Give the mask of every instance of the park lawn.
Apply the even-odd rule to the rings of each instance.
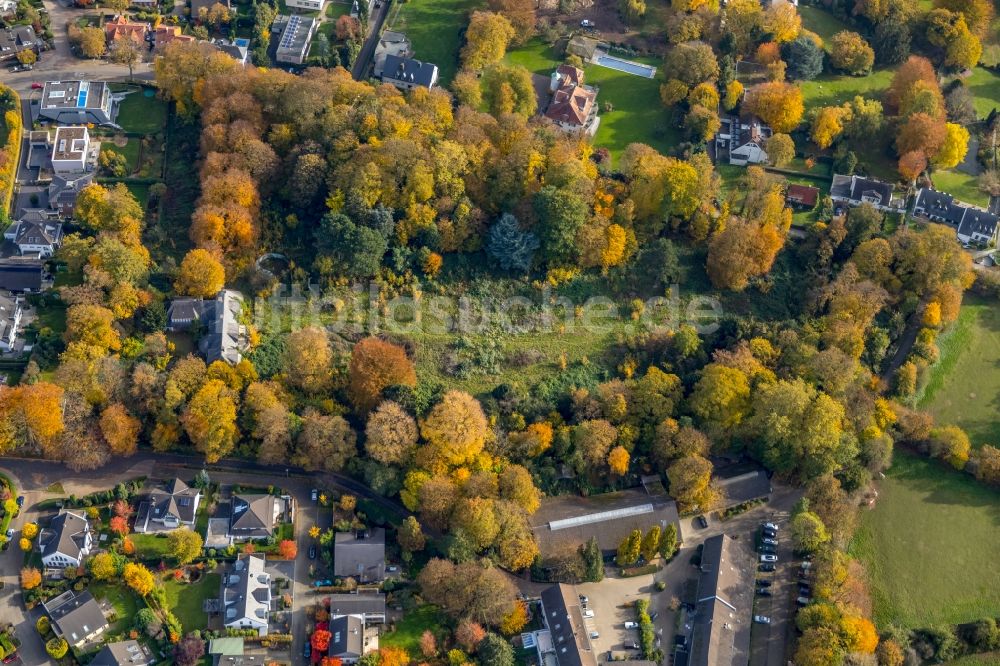
[[[978,205],[984,207],[989,204],[989,196],[979,189],[977,176],[972,175],[956,170],[936,170],[930,175],[936,190],[948,192],[963,202]]]
[[[91,583],[88,589],[97,600],[105,600],[113,606],[117,618],[107,633],[116,634],[124,633],[132,626],[139,604],[136,595],[129,589],[123,585],[109,582],[95,582]]]
[[[1000,312],[992,301],[967,293],[957,322],[939,338],[940,360],[931,370],[931,375],[919,406],[930,412],[940,424],[960,426],[967,432],[974,446],[985,444],[1000,445],[1000,422],[997,418],[995,404],[1000,392],[1000,371],[996,370],[1000,362]]]
[[[644,143],[664,153],[680,140],[677,130],[666,126],[668,116],[659,98],[659,82],[592,64],[584,66],[586,84],[599,88],[598,98],[600,125],[593,141],[593,145],[608,148],[615,163],[630,143]],[[523,66],[534,74],[548,77],[562,61],[551,47],[537,38],[524,45],[510,50],[507,55],[508,62]],[[652,58],[634,58],[636,62],[657,66],[661,63]],[[612,104],[613,111],[603,110],[606,103]]]
[[[143,559],[151,559],[166,558],[169,545],[169,540],[165,535],[161,537],[156,534],[140,534],[136,533],[129,536],[136,548],[136,557]]]
[[[798,8],[802,21],[803,28],[815,33],[821,37],[828,49],[828,42],[837,33],[844,30],[852,30],[849,26],[829,12],[821,8],[802,4]]]
[[[207,625],[207,616],[203,609],[204,600],[212,598],[216,598],[219,593],[221,578],[220,574],[204,574],[198,582],[192,583],[183,583],[175,581],[172,577],[167,578],[163,583],[166,594],[167,605],[181,623],[185,633],[197,629],[205,629]]]
[[[851,100],[856,96],[872,99],[882,100],[891,82],[894,73],[892,69],[883,68],[874,70],[866,76],[853,76],[825,73],[810,81],[803,81],[799,84],[802,91],[806,110],[822,106],[839,105]]]
[[[436,64],[439,69],[440,85],[447,86],[458,71],[459,56],[469,12],[483,4],[480,0],[412,0],[398,4],[395,17],[390,20],[390,29],[405,33],[411,42],[415,58]]]
[[[973,70],[972,75],[964,79],[964,82],[974,97],[974,104],[977,117],[984,120],[995,108],[1000,109],[1000,75],[981,66],[977,66]]]
[[[863,510],[858,529],[849,549],[867,568],[873,603],[873,619],[880,629],[892,624],[907,628],[967,622],[1000,614],[1000,586],[996,585],[995,557],[1000,547],[1000,530],[995,529],[1000,516],[1000,493],[936,462],[897,449],[886,479],[878,484],[879,498],[873,510]]]
[[[405,649],[409,654],[420,654],[420,639],[425,630],[430,630],[432,633],[444,625],[443,619],[438,611],[437,607],[432,605],[423,605],[405,614],[401,620],[395,624],[395,630],[381,635],[379,639],[379,647],[396,647]]]
[[[150,134],[165,131],[167,119],[167,104],[153,96],[146,96],[144,88],[138,88],[126,97],[120,104],[117,122],[126,132],[144,134]]]

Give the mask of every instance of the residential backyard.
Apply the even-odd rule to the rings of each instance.
[[[146,134],[151,134],[162,131],[166,125],[167,111],[167,104],[153,95],[153,89],[136,86],[124,86],[123,89],[135,88],[136,90],[130,94],[120,103],[117,123],[127,132]]]
[[[404,32],[411,42],[415,58],[436,64],[439,69],[440,85],[447,86],[458,71],[459,55],[469,12],[481,4],[478,0],[411,0],[396,5],[387,22],[390,30]]]
[[[980,190],[977,177],[954,169],[945,171],[941,170],[933,171],[931,175],[935,189],[949,193],[963,202],[986,207],[989,202],[989,195]]]
[[[616,162],[629,143],[645,143],[664,153],[679,141],[678,130],[668,126],[669,115],[663,107],[659,95],[659,83],[657,79],[649,79],[592,64],[584,66],[586,84],[599,88],[598,98],[600,125],[593,142],[595,146],[607,148]],[[523,46],[511,49],[506,56],[509,62],[523,66],[533,73],[547,78],[563,60],[552,47],[535,38]],[[636,62],[657,66],[661,63],[656,58],[634,58]],[[604,110],[609,102],[613,110]]]
[[[164,533],[162,537],[157,534],[140,534],[136,533],[129,536],[135,546],[137,557],[143,559],[154,559],[166,557],[169,545],[169,541]]]
[[[967,432],[974,446],[985,444],[1000,445],[1000,421],[997,417],[997,410],[1000,403],[1000,312],[995,303],[974,295],[967,294],[957,322],[939,339],[940,361],[934,366],[919,407],[929,411],[939,423],[960,426]]]
[[[876,624],[882,629],[891,624],[911,628],[966,622],[1000,614],[1000,587],[996,583],[995,557],[1000,548],[1000,493],[936,462],[898,450],[886,479],[877,484],[879,496],[874,510],[864,510],[849,552],[864,563],[868,571]]]
[[[406,613],[402,620],[395,624],[394,630],[382,635],[379,640],[380,647],[396,647],[405,649],[409,654],[420,654],[420,640],[425,630],[435,631],[440,628],[442,621],[436,606],[425,605]]]
[[[974,97],[974,104],[977,116],[981,119],[985,119],[995,107],[1000,109],[1000,77],[997,73],[980,66],[973,69],[971,75],[963,80]]]
[[[798,7],[799,14],[802,19],[802,24],[804,28],[817,34],[823,39],[824,43],[829,41],[835,34],[843,30],[850,30],[849,26],[833,15],[829,12],[821,8],[803,4]]]
[[[132,625],[138,608],[138,601],[134,593],[122,584],[111,582],[95,582],[90,584],[88,589],[97,600],[106,601],[114,608],[116,619],[107,633],[111,634],[125,633]]]
[[[221,574],[204,574],[197,582],[191,583],[179,582],[170,577],[163,582],[166,595],[167,605],[181,623],[185,632],[197,629],[205,629],[207,622],[207,617],[204,611],[204,602],[208,599],[217,598],[220,592]]]

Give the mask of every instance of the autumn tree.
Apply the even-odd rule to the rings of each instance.
[[[895,71],[886,99],[889,106],[898,111],[905,97],[913,88],[916,81],[921,81],[930,86],[937,87],[937,77],[933,66],[928,59],[920,56],[911,56]]]
[[[945,122],[924,113],[914,113],[899,128],[896,138],[897,151],[901,155],[911,152],[917,151],[930,158],[938,154],[945,142],[948,132]]]
[[[238,437],[236,422],[237,411],[236,398],[231,389],[217,378],[204,383],[191,398],[181,416],[181,422],[197,450],[203,453],[209,463],[214,463],[231,451]]]
[[[783,231],[773,224],[758,225],[752,222],[736,219],[726,226],[724,230],[713,238],[710,243],[707,264],[708,273],[713,285],[719,288],[741,291],[747,287],[751,278],[763,275],[770,271],[772,265],[784,242]]]
[[[416,421],[397,403],[389,400],[382,402],[369,417],[366,428],[365,448],[368,455],[378,462],[386,464],[403,464],[415,449],[418,436]]]
[[[487,67],[482,73],[482,98],[489,112],[497,116],[502,114],[515,113],[528,117],[533,116],[538,105],[531,78],[531,73],[523,67],[496,63]]]
[[[658,555],[661,536],[661,529],[659,525],[655,525],[642,537],[641,548],[641,552],[643,559],[647,562],[651,562]]]
[[[820,107],[816,113],[812,122],[810,133],[812,139],[820,149],[826,149],[840,136],[851,113],[849,107],[836,106]]]
[[[801,19],[797,7],[787,0],[776,0],[771,2],[763,17],[763,28],[776,42],[781,43],[792,41],[799,35],[801,28]]]
[[[747,92],[743,104],[743,111],[758,116],[776,132],[787,133],[795,129],[801,120],[804,110],[804,105],[801,90],[793,84],[775,81],[756,85],[750,88]]]
[[[469,561],[456,565],[448,561],[435,558],[429,561],[418,577],[417,581],[426,600],[437,605],[448,615],[454,618],[464,618],[483,624],[498,626],[514,605],[516,589],[503,573],[491,566],[483,566],[479,562]]]
[[[641,555],[642,533],[639,529],[633,529],[626,535],[618,545],[615,562],[619,566],[623,567],[635,564]]]
[[[783,133],[775,133],[766,140],[765,147],[769,162],[774,166],[779,167],[787,166],[794,159],[795,153],[795,145],[791,136]]]
[[[527,514],[532,514],[540,507],[541,499],[541,493],[535,486],[530,472],[522,465],[510,464],[505,467],[498,477],[498,490],[501,498],[509,500],[524,510]]]
[[[207,42],[200,41],[186,42],[175,41],[170,43],[154,61],[154,69],[156,81],[163,95],[177,104],[178,114],[189,116],[197,111],[199,105],[195,100],[195,89],[212,76],[231,74],[237,71],[240,66],[236,61]],[[100,31],[103,42],[104,33]]]
[[[178,276],[174,283],[174,289],[180,295],[189,296],[197,298],[212,298],[224,287],[225,279],[225,268],[208,250],[197,248],[188,252],[183,259],[179,268]]]
[[[151,571],[144,566],[140,564],[130,562],[124,565],[123,578],[126,584],[137,594],[143,597],[151,593],[155,586],[155,580]]]
[[[397,539],[401,547],[406,553],[411,553],[423,550],[426,544],[426,537],[423,533],[420,524],[414,516],[408,516],[399,527],[397,531]]]
[[[760,3],[753,0],[732,0],[726,3],[723,14],[726,24],[726,29],[732,40],[734,54],[739,55],[748,54],[757,36],[763,30],[764,18],[764,11]]]
[[[118,566],[113,555],[109,552],[100,552],[89,559],[87,563],[88,569],[91,575],[97,580],[106,580],[110,579],[118,574]]]
[[[78,41],[80,52],[86,58],[98,58],[104,55],[106,48],[106,37],[104,31],[98,27],[85,27],[79,30]]]
[[[911,182],[915,182],[918,177],[928,167],[928,159],[922,151],[914,150],[905,153],[900,156],[897,167],[900,174],[903,178]]]
[[[174,663],[178,666],[196,666],[200,663],[205,654],[205,641],[198,635],[192,633],[180,639],[174,646],[173,653]]]
[[[678,503],[680,510],[685,511],[699,510],[706,511],[710,509],[718,499],[718,492],[711,484],[712,464],[702,456],[692,455],[678,460],[667,469],[670,493]]]
[[[475,70],[481,70],[502,60],[508,45],[515,36],[515,31],[509,20],[502,15],[494,12],[474,11],[471,16],[466,32],[466,43],[461,52],[462,63],[463,67]]]
[[[857,33],[845,30],[837,33],[830,41],[830,62],[833,67],[852,75],[860,75],[869,72],[874,62],[874,52],[862,36]]]
[[[297,554],[297,545],[295,541],[290,539],[283,539],[278,544],[278,553],[281,558],[288,560],[294,560]]]
[[[531,0],[489,0],[488,5],[489,9],[507,18],[513,29],[514,33],[511,39],[513,44],[522,44],[534,35],[536,20],[536,3]]]
[[[301,428],[296,439],[296,450],[291,462],[310,470],[341,471],[349,460],[357,455],[357,435],[344,417],[337,415],[329,415],[323,414],[313,408],[307,408],[301,415]]]
[[[130,82],[133,78],[133,72],[135,65],[141,62],[143,53],[140,46],[136,42],[131,39],[119,39],[114,41],[108,52],[108,59],[114,63],[127,66],[129,70],[129,76]]]
[[[936,168],[949,169],[955,167],[963,161],[967,152],[970,135],[968,129],[958,124],[946,122],[944,139],[937,153],[932,156],[931,161]]]
[[[113,453],[122,456],[129,456],[135,453],[138,442],[138,437],[141,427],[140,421],[128,413],[124,406],[118,402],[107,407],[101,414],[100,423],[101,433]]]
[[[109,521],[109,529],[114,533],[120,536],[123,536],[129,533],[128,519],[124,516],[114,516]]]
[[[377,338],[365,338],[355,345],[350,359],[348,393],[358,412],[367,413],[378,403],[384,388],[397,385],[416,386],[416,376],[414,366],[402,348]]]
[[[186,527],[183,527],[172,531],[168,535],[168,546],[167,551],[168,555],[175,559],[179,565],[183,565],[192,561],[202,553],[203,541],[200,534]]]
[[[82,303],[70,306],[66,314],[66,328],[63,337],[67,345],[66,357],[84,360],[98,358],[121,348],[121,335],[114,325],[115,317],[112,311],[100,305]]]
[[[994,4],[989,0],[935,0],[934,6],[960,14],[964,17],[969,29],[977,36],[982,37],[986,34],[995,12]]]
[[[30,590],[39,586],[42,581],[42,575],[40,570],[35,567],[28,566],[22,568],[20,572],[20,584],[23,590]]]
[[[669,50],[664,59],[663,70],[664,77],[668,80],[678,80],[688,86],[695,86],[701,83],[716,80],[719,75],[719,65],[711,46],[703,41],[681,43]]]
[[[448,465],[460,465],[474,460],[482,450],[489,432],[486,418],[478,401],[469,394],[453,390],[445,393],[440,402],[434,406],[426,418],[420,423],[420,432],[428,447],[432,458]]]
[[[793,516],[790,526],[793,544],[796,551],[807,553],[814,552],[830,539],[825,526],[820,518],[815,513],[804,511]]]
[[[333,379],[333,364],[334,354],[328,336],[324,330],[318,327],[313,326],[294,331],[288,337],[285,350],[283,367],[288,384],[308,394],[316,394],[329,388]]]

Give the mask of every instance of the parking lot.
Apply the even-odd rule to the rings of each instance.
[[[636,621],[636,612],[632,606],[624,606],[644,598],[650,601],[649,613],[659,613],[654,623],[658,628],[672,626],[672,613],[668,610],[670,591],[659,592],[655,591],[655,582],[653,574],[630,578],[619,578],[615,567],[608,567],[605,580],[599,583],[588,583],[577,585],[577,591],[588,598],[587,609],[594,612],[594,617],[586,620],[589,631],[597,631],[599,636],[590,640],[599,660],[607,657],[609,651],[619,657],[627,654],[640,659],[640,651],[626,646],[639,643],[639,633],[637,629],[625,629],[624,623]],[[672,632],[664,631],[665,640],[672,640]],[[666,571],[662,571],[655,575],[661,579]]]

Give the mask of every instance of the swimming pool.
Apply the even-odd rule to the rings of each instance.
[[[634,62],[620,59],[606,54],[601,54],[596,59],[596,64],[608,68],[628,73],[646,78],[653,78],[656,71],[655,67],[649,66]]]

